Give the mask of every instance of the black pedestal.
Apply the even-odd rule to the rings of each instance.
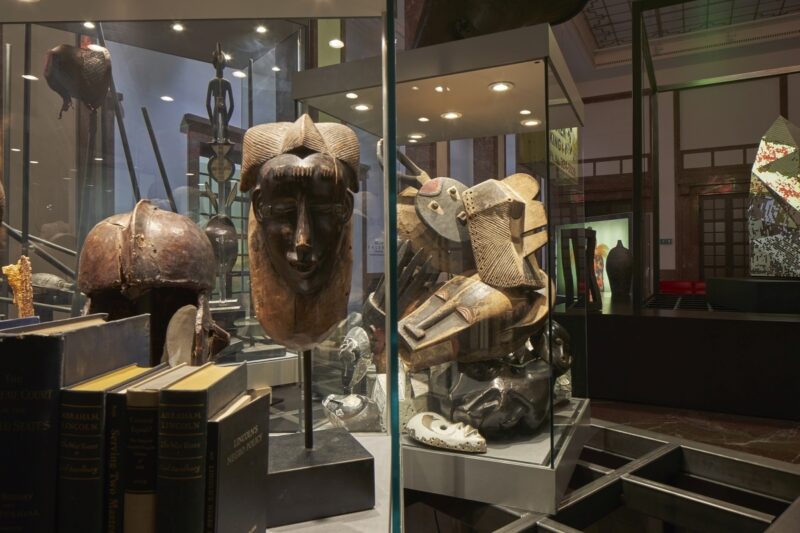
[[[270,437],[267,510],[267,527],[274,527],[371,509],[375,506],[374,475],[374,459],[355,438],[344,429],[332,429],[314,432],[314,449],[306,450],[302,433],[274,437]]]
[[[707,297],[710,305],[746,312],[773,313],[786,313],[793,314],[800,313],[800,280],[794,279],[763,278],[753,277],[751,278],[712,278],[707,280]]]

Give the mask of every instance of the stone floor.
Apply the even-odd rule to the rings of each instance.
[[[800,464],[800,422],[738,416],[715,413],[597,400],[592,400],[591,405],[592,417],[609,422],[731,449],[793,463]]]

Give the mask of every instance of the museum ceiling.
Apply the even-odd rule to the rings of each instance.
[[[800,13],[800,0],[696,0],[681,4],[648,11],[645,15],[648,38],[655,39],[713,29],[792,14]],[[598,49],[630,44],[632,37],[632,29],[630,0],[589,0],[583,12]]]

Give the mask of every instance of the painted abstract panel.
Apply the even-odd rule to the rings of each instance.
[[[752,169],[748,216],[751,252],[750,273],[754,276],[766,276],[800,278],[800,152],[798,148],[800,141],[800,129],[780,116],[762,138]]]

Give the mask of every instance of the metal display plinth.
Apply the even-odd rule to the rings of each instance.
[[[403,470],[404,488],[541,513],[554,514],[559,501],[565,492],[582,448],[589,439],[590,409],[588,400],[575,398],[563,407],[555,409],[554,428],[554,442],[558,444],[554,467],[550,468],[550,435],[546,428],[538,436],[514,442],[489,443],[487,454],[464,454],[428,447],[404,437],[403,446]],[[486,480],[497,480],[490,483]]]

